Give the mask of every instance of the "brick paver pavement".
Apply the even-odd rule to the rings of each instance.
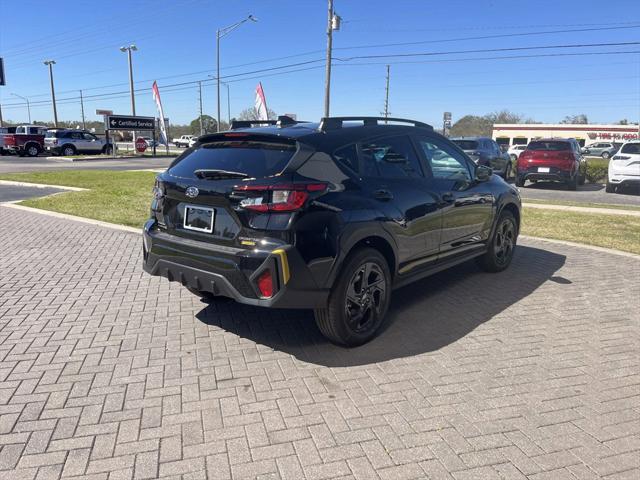
[[[316,330],[310,312],[261,310],[229,303],[205,304],[178,285],[144,275],[140,267],[141,239],[136,234],[0,207],[0,479],[94,478],[283,479],[494,479],[640,478],[640,260],[538,241],[522,241],[511,268],[498,276],[481,273],[472,262],[395,292],[388,329],[374,342],[350,351],[327,344]]]

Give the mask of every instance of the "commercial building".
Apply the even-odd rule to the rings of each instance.
[[[493,139],[500,145],[528,144],[533,139],[546,137],[575,138],[583,146],[598,141],[611,141],[622,142],[640,138],[638,125],[585,124],[584,124],[493,124]]]

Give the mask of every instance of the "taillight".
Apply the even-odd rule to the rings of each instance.
[[[323,183],[305,183],[301,184],[250,185],[235,188],[236,191],[247,192],[250,196],[243,198],[240,202],[240,207],[250,210],[260,212],[288,212],[298,210],[303,207],[311,192],[321,192],[327,189],[327,185]]]
[[[257,285],[262,297],[270,298],[273,294],[273,280],[272,275],[270,270],[266,270],[258,276],[257,281]]]

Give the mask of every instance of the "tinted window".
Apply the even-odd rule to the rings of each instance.
[[[478,141],[468,140],[453,140],[454,143],[464,150],[475,150],[479,148],[479,146]]]
[[[83,138],[82,133],[78,132],[71,132],[70,137],[70,138],[75,139],[81,139]]]
[[[527,150],[548,151],[558,151],[571,150],[571,145],[569,142],[557,141],[533,141],[527,146]]]
[[[64,135],[64,131],[47,131],[45,136],[47,137],[45,138],[62,138]]]
[[[640,143],[628,143],[624,145],[623,145],[619,153],[634,154],[640,154]]]
[[[419,161],[409,137],[403,136],[380,139],[372,142],[368,142],[361,145],[361,149],[365,166],[366,174],[374,176],[376,172],[379,176],[387,178],[394,178],[423,177]]]
[[[458,181],[464,180],[471,182],[471,177],[467,163],[463,155],[443,142],[438,141],[431,139],[419,139],[418,141],[431,168],[433,177],[443,179]]]
[[[96,139],[97,138],[93,135],[88,133],[83,133],[83,137],[85,140],[92,141]]]
[[[357,148],[355,144],[341,148],[334,152],[334,158],[340,163],[346,166],[355,172],[359,171],[358,159]]]
[[[286,166],[296,151],[295,145],[291,144],[244,140],[236,140],[202,144],[204,145],[192,150],[188,150],[173,163],[168,172],[173,175],[184,177],[194,177],[194,171],[200,169],[222,170],[242,173],[254,178],[261,178],[274,175],[281,172]]]

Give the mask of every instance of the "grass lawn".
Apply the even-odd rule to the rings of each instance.
[[[135,227],[141,227],[144,221],[148,218],[151,199],[151,192],[156,174],[152,172],[89,170],[67,170],[63,171],[34,173],[21,173],[1,175],[0,179],[35,183],[86,188],[92,190],[77,192],[67,192],[47,197],[27,200],[19,203],[22,205],[100,220]]]
[[[154,172],[87,170],[68,170],[64,171],[0,175],[0,179],[86,188],[90,191],[64,193],[42,198],[23,201],[22,205],[96,219],[103,221],[137,227],[141,227],[148,216],[152,188],[155,176]],[[640,218],[618,215],[568,212],[559,210],[529,209],[523,210],[522,233],[528,235],[583,243],[640,254]]]

